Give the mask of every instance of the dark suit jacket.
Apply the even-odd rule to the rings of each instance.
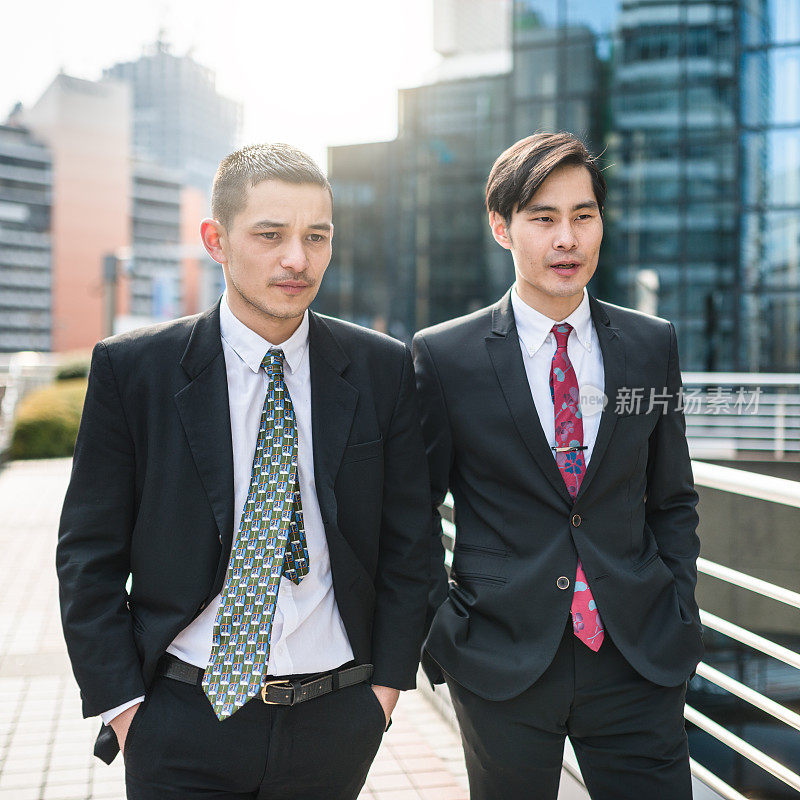
[[[62,513],[57,556],[63,628],[86,717],[96,715],[147,692],[158,661],[173,638],[222,590],[234,533],[232,448],[225,362],[220,339],[219,305],[205,313],[108,339],[95,347],[72,473]],[[374,663],[373,682],[401,689],[413,688],[424,627],[428,572],[429,489],[410,351],[401,343],[366,329],[311,312],[309,347],[315,484],[328,544],[335,598],[357,663]],[[95,752],[109,762],[118,751],[113,730],[102,730]],[[125,588],[129,573],[133,576],[129,595]]]
[[[417,333],[413,347],[433,491],[433,607],[440,603],[426,641],[423,663],[432,681],[442,681],[440,667],[468,689],[490,700],[504,700],[520,694],[542,674],[553,658],[568,617],[579,556],[608,634],[632,666],[644,677],[660,685],[677,685],[688,679],[702,653],[698,608],[694,596],[699,542],[695,532],[698,519],[683,413],[676,409],[681,382],[675,331],[667,321],[590,299],[591,314],[601,346],[608,403],[602,415],[596,443],[573,506],[540,423],[527,380],[509,293],[493,306]],[[438,508],[449,488],[453,495],[457,533],[449,592],[442,562]],[[619,388],[644,388],[641,413],[616,414],[615,407]],[[651,389],[672,394],[668,407],[647,412]],[[559,575],[571,579],[568,591],[556,587]]]

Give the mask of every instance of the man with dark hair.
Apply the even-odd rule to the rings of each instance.
[[[308,156],[284,144],[246,147],[222,161],[213,185],[213,218],[201,222],[205,250],[222,266],[227,291],[208,312],[105,340],[96,346],[59,536],[57,559],[64,631],[86,716],[101,714],[104,722],[94,753],[108,762],[123,750],[128,798],[144,800],[277,797],[291,799],[356,798],[363,784],[401,689],[413,689],[424,625],[428,572],[428,484],[410,351],[390,337],[308,311],[331,257],[332,200],[329,182]]]
[[[602,236],[606,181],[582,142],[569,134],[537,134],[516,143],[496,160],[485,191],[493,238],[512,254],[517,282],[496,305],[417,333],[413,347],[432,485],[434,556],[430,614],[435,611],[422,662],[433,683],[446,680],[460,724],[473,800],[556,800],[565,736],[569,736],[593,800],[689,800],[691,784],[683,711],[686,682],[702,654],[698,608],[694,596],[698,551],[696,501],[680,399],[681,382],[675,331],[670,322],[595,300],[585,289],[597,266]],[[438,508],[449,489],[454,497],[456,536],[449,587],[443,565]]]

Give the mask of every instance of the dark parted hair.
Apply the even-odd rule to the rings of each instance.
[[[553,133],[537,133],[516,142],[499,156],[492,167],[486,186],[486,204],[488,212],[495,211],[508,222],[515,211],[525,208],[548,176],[558,167],[565,165],[583,166],[589,171],[595,198],[602,214],[607,191],[606,182],[597,164],[597,159],[590,154],[582,141],[568,132]]]
[[[227,228],[235,217],[246,205],[247,189],[267,180],[278,180],[294,184],[311,184],[326,188],[332,197],[332,189],[326,177],[314,160],[305,153],[289,145],[280,143],[270,143],[246,146],[232,153],[223,159],[216,172],[212,187],[212,216]]]

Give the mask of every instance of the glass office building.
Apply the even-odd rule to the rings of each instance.
[[[340,269],[350,282],[345,292],[336,279],[323,289],[318,306],[369,324],[374,317],[402,339],[424,326],[492,302],[514,278],[509,255],[491,241],[483,207],[483,185],[493,160],[510,143],[537,130],[569,130],[581,136],[602,158],[609,184],[605,244],[592,289],[604,299],[636,307],[642,284],[657,278],[657,313],[676,322],[684,370],[800,371],[800,2],[796,0],[521,0],[514,4],[505,62],[499,53],[446,56],[439,79],[399,94],[400,122],[397,140],[382,144],[377,166],[375,144],[330,149],[329,167],[336,197],[337,235],[330,279]],[[383,223],[381,232],[357,223],[359,212]]]
[[[624,305],[634,303],[636,282],[644,269],[658,274],[658,313],[676,322],[685,366],[710,370],[732,368],[737,340],[737,231],[736,120],[737,110],[735,32],[735,0],[709,0],[687,3],[628,0],[619,11],[612,60],[608,141],[612,165],[610,169],[611,209],[615,223],[613,276],[615,293]]]
[[[800,369],[800,2],[796,0],[742,0],[740,12],[739,89],[740,200],[739,233],[743,367],[769,370]]]
[[[223,96],[216,90],[214,72],[195,61],[191,55],[178,56],[172,53],[168,44],[160,39],[135,61],[118,63],[104,71],[104,76],[128,83],[132,88],[133,112],[133,148],[135,157],[144,161],[151,161],[180,172],[182,181],[207,193],[220,160],[235,149],[240,135],[242,112],[241,104]]]

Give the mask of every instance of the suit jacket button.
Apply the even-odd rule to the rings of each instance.
[[[569,587],[570,583],[569,579],[565,576],[560,576],[556,582],[557,587],[561,590],[565,590]]]
[[[571,519],[572,525],[576,527],[580,526],[582,520],[580,515],[576,514],[574,514]]]

